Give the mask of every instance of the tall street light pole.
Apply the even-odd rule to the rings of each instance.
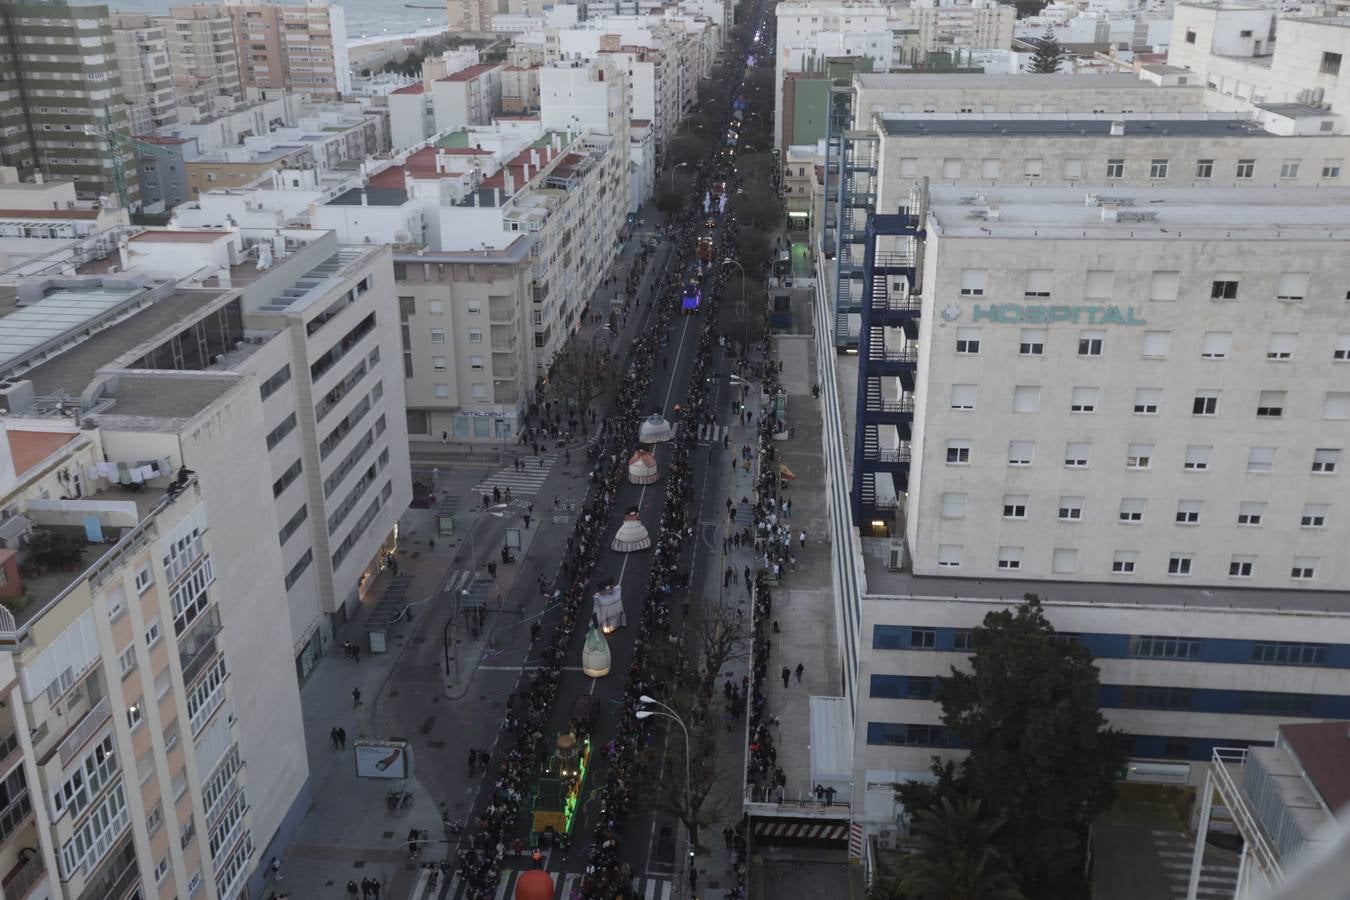
[[[663,717],[674,721],[680,726],[685,742],[685,776],[684,809],[689,820],[686,824],[689,835],[690,847],[686,862],[686,869],[691,867],[695,850],[696,838],[692,822],[693,814],[690,805],[691,792],[690,769],[690,746],[688,733],[685,724],[675,711],[668,706],[646,695],[641,695],[638,701],[645,706],[658,706],[663,712],[644,708],[636,711],[635,716],[640,720],[653,716]],[[689,883],[689,872],[685,872],[685,885]]]
[[[722,265],[734,265],[740,270],[741,280],[741,301],[744,311],[745,322],[744,329],[743,351],[747,359],[749,355],[748,342],[749,334],[750,312],[746,291],[746,272],[742,264],[737,260],[728,257],[722,260]]]
[[[674,178],[676,171],[680,168],[688,166],[689,162],[681,162],[673,167],[670,172],[670,182],[669,187],[672,191],[674,187]]]

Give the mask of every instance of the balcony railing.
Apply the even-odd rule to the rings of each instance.
[[[87,712],[83,718],[73,727],[58,747],[58,756],[63,767],[78,755],[83,746],[102,726],[111,716],[109,699],[105,696]]]
[[[35,885],[45,878],[46,870],[40,853],[35,853],[27,859],[17,864],[0,882],[5,897],[11,900],[22,900]]]
[[[1259,866],[1273,882],[1282,879],[1282,869],[1279,857],[1269,842],[1266,833],[1248,803],[1247,796],[1234,779],[1230,767],[1240,770],[1247,762],[1248,753],[1247,749],[1215,747],[1212,752],[1211,770],[1215,783],[1247,846],[1257,859]]]

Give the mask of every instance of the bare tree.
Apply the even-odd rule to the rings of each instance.
[[[594,402],[601,397],[605,389],[614,383],[617,372],[615,362],[606,349],[584,346],[574,338],[554,357],[544,389],[545,396],[553,401],[574,402],[581,413],[589,410]]]

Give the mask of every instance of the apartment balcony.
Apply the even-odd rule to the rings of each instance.
[[[514,323],[518,316],[517,305],[509,298],[491,298],[489,304],[489,322],[494,325],[508,325]]]
[[[509,361],[503,362],[494,361],[492,378],[494,382],[513,381],[519,379],[520,369],[519,364],[514,358]]]
[[[0,881],[0,891],[7,900],[22,900],[37,893],[37,887],[47,885],[47,872],[40,853],[34,853],[13,867]],[[33,841],[36,843],[36,834]]]
[[[515,353],[518,342],[514,329],[505,326],[501,327],[492,327],[491,342],[492,353]]]

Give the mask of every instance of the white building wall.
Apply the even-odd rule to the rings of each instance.
[[[1350,517],[1334,513],[1344,465],[1329,473],[1314,471],[1315,450],[1328,447],[1350,454],[1337,388],[1344,360],[1334,358],[1339,335],[1350,330],[1340,272],[1324,241],[1241,239],[1224,242],[1153,234],[1143,240],[1017,238],[994,236],[946,237],[930,224],[925,260],[924,318],[934,323],[929,343],[919,350],[928,363],[915,390],[924,396],[921,478],[911,488],[907,537],[917,574],[1343,590],[1350,581],[1350,563],[1336,550],[1350,540]],[[977,321],[975,308],[998,304],[1084,305],[1116,307],[1126,322],[1093,326],[1087,316],[1042,326]],[[1149,300],[1155,273],[1180,272],[1180,294],[1175,302]],[[1277,301],[1284,274],[1307,273],[1306,301]],[[1008,466],[1010,441],[1034,441],[1032,465]],[[1209,297],[1214,280],[1238,280],[1239,301],[1215,301]],[[1322,527],[1299,528],[1306,506],[1332,501]],[[1262,392],[1282,391],[1280,418],[1258,418]],[[1043,354],[1020,354],[1025,327],[1045,331]],[[1260,528],[1239,524],[1242,502],[1266,504]],[[981,342],[978,355],[957,352],[958,330],[975,328]],[[1218,415],[1193,416],[1195,397],[1218,390]],[[948,441],[970,440],[970,463],[947,464]],[[953,385],[975,385],[973,409],[952,409]],[[1228,335],[1226,358],[1204,358],[1207,335]],[[1066,446],[1087,442],[1087,466],[1066,467]],[[1159,391],[1156,413],[1134,414],[1140,390]],[[1057,514],[1067,496],[1081,498],[1082,517],[1064,521]],[[1250,448],[1274,448],[1270,471],[1249,464]],[[1028,497],[1024,517],[1004,517],[1005,496]],[[966,494],[965,515],[944,514],[944,494]],[[1117,552],[1138,554],[1134,573],[1112,573]],[[1141,521],[1121,521],[1122,501],[1144,500]],[[1191,556],[1189,576],[1169,574],[1169,559],[1179,553]],[[1311,579],[1291,578],[1296,558],[1317,559]],[[938,566],[941,545],[961,546],[958,566]],[[1018,386],[1035,394],[1034,411],[1014,412]],[[1190,448],[1208,448],[1205,470],[1186,469]],[[962,294],[963,272],[987,283],[982,295]],[[1093,391],[1092,411],[1072,412],[1078,388]],[[1230,561],[1251,557],[1251,575],[1229,577]],[[1018,548],[1019,569],[1002,568],[1000,548]],[[1102,355],[1080,355],[1080,340],[1102,338]],[[1183,504],[1198,503],[1198,523],[1177,523]],[[1131,469],[1127,459],[1137,445],[1149,459],[1146,469]],[[1290,342],[1290,358],[1270,358],[1274,340]],[[1056,557],[1060,549],[1076,553],[1067,564]],[[1145,348],[1150,333],[1163,351]]]

